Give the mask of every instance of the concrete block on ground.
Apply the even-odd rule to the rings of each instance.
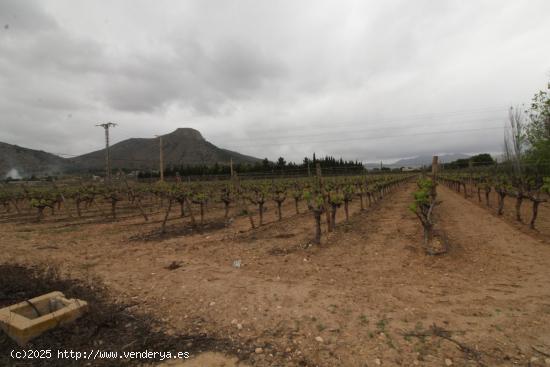
[[[67,299],[62,292],[56,291],[10,306],[0,309],[0,327],[9,336],[21,346],[26,345],[30,340],[55,327],[72,322],[78,318],[86,312],[88,308],[88,303],[84,301],[76,299]]]

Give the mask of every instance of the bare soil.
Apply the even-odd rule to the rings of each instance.
[[[85,352],[92,354],[94,350],[114,351],[121,352],[132,350],[161,350],[176,353],[183,347],[191,354],[199,354],[203,351],[218,351],[216,357],[221,352],[236,350],[235,344],[228,340],[223,340],[202,334],[193,335],[165,333],[161,324],[151,316],[135,312],[136,303],[113,302],[108,295],[108,291],[99,280],[84,281],[60,275],[57,268],[40,266],[25,266],[14,264],[0,264],[0,308],[24,301],[53,290],[62,290],[67,297],[72,298],[86,299],[89,305],[89,311],[80,318],[76,324],[62,325],[34,340],[22,349],[4,333],[0,333],[0,366],[81,366],[85,358],[77,359],[57,358],[57,350]],[[128,359],[102,358],[93,359],[93,366],[136,366],[157,364],[159,358],[149,358],[145,356],[141,358]],[[39,354],[44,358],[23,358],[16,360],[11,357],[11,350],[33,350],[38,351],[51,350],[52,356],[48,357],[44,354]]]
[[[134,304],[132,312],[154,318],[165,335],[203,335],[228,342],[218,365],[245,363],[252,366],[441,366],[450,362],[454,366],[543,366],[550,357],[550,249],[548,236],[521,231],[508,221],[493,215],[481,206],[442,186],[438,188],[441,205],[437,207],[438,229],[445,232],[450,246],[449,254],[427,257],[422,248],[422,231],[417,219],[407,210],[415,184],[409,184],[360,213],[358,199],[353,202],[350,221],[345,224],[343,209],[339,212],[336,232],[324,236],[321,246],[311,245],[314,230],[312,214],[292,215],[294,204],[286,200],[281,223],[276,221],[276,206],[270,202],[266,215],[266,225],[251,231],[247,217],[237,216],[229,227],[215,225],[223,220],[222,208],[210,208],[206,221],[210,225],[200,231],[188,230],[189,218],[172,217],[167,235],[157,234],[162,213],[154,214],[150,223],[145,224],[139,215],[127,215],[114,222],[93,219],[47,220],[40,224],[32,224],[14,216],[0,225],[3,234],[0,249],[4,263],[55,265],[74,278],[87,282],[100,279],[112,301]],[[544,227],[550,219],[541,212],[540,223]],[[242,260],[239,269],[233,266],[234,260]]]
[[[532,201],[527,198],[524,199],[520,210],[521,221],[517,221],[515,208],[516,198],[511,196],[506,196],[504,201],[503,212],[500,217],[505,219],[517,228],[541,239],[550,238],[550,219],[550,202],[543,202],[539,205],[538,212],[538,216],[535,223],[535,229],[533,230],[528,227],[532,217]],[[481,201],[478,199],[477,188],[472,185],[467,185],[467,199],[485,209],[489,212],[498,216],[498,193],[493,190],[489,193],[489,205],[487,205],[484,191],[481,192]],[[461,187],[461,195],[464,196],[463,190]]]

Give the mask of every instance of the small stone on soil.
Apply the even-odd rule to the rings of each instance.
[[[259,347],[255,349],[255,353],[259,354],[263,353],[263,349]]]
[[[452,366],[453,364],[452,360],[447,358],[446,360],[445,358],[445,365],[448,366]]]
[[[323,343],[324,340],[323,339],[321,336],[318,336],[314,339],[318,342]]]

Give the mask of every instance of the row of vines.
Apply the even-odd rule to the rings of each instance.
[[[516,221],[523,222],[527,219],[522,217],[522,207],[526,201],[531,204],[531,216],[528,221],[531,229],[535,229],[540,204],[549,201],[550,187],[550,177],[544,177],[535,175],[522,179],[518,179],[511,175],[495,173],[488,171],[473,174],[466,172],[456,172],[440,174],[438,180],[450,188],[458,192],[463,194],[465,198],[477,198],[478,203],[483,203],[487,207],[492,207],[490,200],[491,191],[497,194],[496,212],[499,216],[503,215],[505,208],[505,199],[508,197],[513,199],[515,203],[513,208]]]
[[[321,215],[326,214],[327,231],[332,231],[336,223],[336,214],[342,207],[347,221],[349,217],[349,205],[352,200],[359,200],[361,210],[380,200],[401,184],[412,177],[410,174],[392,174],[325,178],[321,177],[290,179],[258,180],[241,181],[237,178],[226,181],[188,183],[180,182],[171,182],[143,183],[122,179],[109,185],[95,182],[52,183],[38,186],[12,184],[0,186],[0,204],[3,208],[4,216],[21,219],[25,218],[38,222],[43,221],[47,216],[56,217],[62,216],[73,219],[96,213],[109,220],[117,220],[121,206],[148,222],[152,213],[162,214],[159,228],[162,233],[166,232],[166,224],[176,208],[181,218],[189,218],[193,228],[204,225],[206,212],[212,207],[223,208],[223,216],[226,226],[230,225],[236,216],[247,216],[253,229],[264,224],[264,213],[268,202],[272,203],[279,221],[288,216],[301,214],[300,207],[305,205],[314,216],[316,225],[314,242],[319,243],[321,232]],[[283,204],[289,201],[293,202],[293,213],[283,213]]]

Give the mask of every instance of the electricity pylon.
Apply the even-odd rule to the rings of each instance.
[[[98,124],[95,126],[99,126],[104,128],[105,132],[106,150],[105,148],[105,162],[106,178],[105,176],[106,183],[110,184],[111,182],[111,165],[110,161],[109,140],[109,128],[117,126],[117,124],[115,123],[109,122],[107,123]]]

